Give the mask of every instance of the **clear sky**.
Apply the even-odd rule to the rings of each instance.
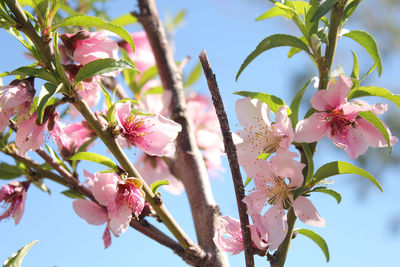
[[[185,1],[158,1],[160,13],[174,14],[183,9],[187,11],[185,23],[175,34],[176,59],[180,60],[187,56],[193,57],[187,69],[195,65],[201,50],[206,49],[221,89],[232,127],[238,129],[233,106],[237,97],[231,93],[237,90],[259,91],[275,94],[290,103],[294,89],[300,89],[303,82],[315,75],[316,71],[305,54],[299,54],[290,59],[286,58],[287,48],[275,49],[259,57],[242,74],[238,82],[234,80],[237,71],[245,58],[263,38],[274,33],[290,33],[299,35],[291,24],[281,18],[256,23],[254,19],[265,11],[267,6],[263,1],[237,0],[219,0]],[[131,229],[117,238],[113,237],[111,247],[105,250],[101,239],[105,226],[90,226],[74,213],[70,199],[58,194],[65,189],[53,183],[47,182],[52,192],[50,196],[33,187],[29,189],[24,216],[17,227],[12,220],[0,222],[0,262],[31,240],[39,240],[24,259],[23,267],[75,266],[79,267],[138,266],[155,267],[186,266],[178,256]],[[346,175],[336,177],[332,188],[341,193],[343,200],[339,206],[330,196],[314,194],[311,198],[320,213],[328,222],[324,229],[310,228],[325,237],[330,249],[331,259],[327,264],[320,249],[310,240],[300,235],[294,239],[288,257],[287,266],[302,267],[328,266],[333,267],[356,266],[370,267],[375,266],[395,267],[399,266],[397,254],[400,248],[400,239],[388,230],[388,220],[398,209],[398,168],[388,171],[383,185],[385,193],[381,194],[377,188],[366,187],[363,178]],[[214,194],[223,214],[238,217],[230,175],[224,158],[226,172],[211,178]],[[22,46],[4,31],[0,31],[1,44],[0,55],[0,72],[8,71],[31,62],[23,55]],[[191,237],[196,239],[185,194],[176,196],[163,192],[167,207]],[[372,63],[352,41],[339,42],[339,55],[335,65],[341,63],[349,75],[352,65],[350,48],[360,53],[361,71],[365,71]],[[348,160],[344,152],[337,149],[329,142],[321,142],[316,155],[316,167],[333,160]],[[390,78],[399,73],[399,64],[392,58],[384,62],[384,73],[378,81],[375,76],[369,82],[381,87],[396,85]],[[135,1],[116,0],[106,4],[111,16],[115,17],[136,9]],[[229,258],[232,266],[244,266],[243,253]],[[367,198],[361,204],[356,190],[360,186],[367,191]],[[293,83],[305,69],[311,69],[308,76],[298,84]],[[206,84],[204,78],[194,86],[196,90],[207,92]],[[256,257],[257,266],[268,266],[265,258]],[[91,172],[99,171],[99,166],[89,165]],[[97,144],[95,151],[101,151],[102,146]],[[296,227],[311,228],[299,223]],[[353,24],[349,24],[350,30],[357,27]],[[6,160],[4,155],[0,155],[0,160]],[[372,172],[374,165],[368,166]],[[130,157],[135,153],[129,152]],[[136,27],[128,30],[140,29]]]

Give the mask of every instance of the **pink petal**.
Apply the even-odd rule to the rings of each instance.
[[[109,228],[115,236],[117,236],[127,230],[129,226],[129,224],[132,218],[132,211],[129,207],[129,206],[125,205],[118,208],[116,211],[109,214],[110,221],[109,222]]]
[[[356,128],[350,128],[347,134],[348,135],[343,136],[337,135],[329,137],[334,143],[337,147],[344,149],[349,157],[354,159],[358,157],[359,155],[363,154],[367,151],[368,147],[368,144],[362,133]]]
[[[330,129],[328,122],[326,121],[326,117],[328,117],[328,114],[323,112],[316,112],[309,117],[305,119],[298,122],[296,128],[294,140],[297,142],[301,142],[310,143],[319,141],[326,135],[327,135]]]
[[[270,120],[269,116],[270,112],[268,105],[256,99],[245,98],[237,100],[236,105],[236,114],[239,121],[240,125],[244,127],[244,128],[256,125],[256,126],[261,125],[270,125]]]
[[[26,191],[24,190],[20,193],[22,194],[21,198],[16,205],[14,212],[12,216],[16,226],[20,221],[23,215],[25,207],[26,193]]]
[[[73,208],[77,215],[83,219],[88,223],[94,225],[99,225],[103,224],[108,221],[108,216],[106,211],[102,208],[93,202],[85,199],[81,199],[73,201]]]
[[[326,223],[325,219],[322,218],[310,200],[305,197],[300,196],[292,203],[295,214],[301,221],[307,224],[319,227],[325,227]]]
[[[347,96],[350,91],[352,84],[351,79],[345,76],[341,76],[337,78],[336,83],[332,85],[331,82],[327,90],[321,90],[317,91],[310,101],[313,108],[319,111],[329,111],[347,102]]]
[[[286,215],[283,209],[274,204],[264,215],[264,220],[265,228],[268,234],[269,250],[273,251],[278,248],[283,241],[287,234],[288,228]]]
[[[370,123],[361,117],[360,119],[357,119],[357,128],[362,134],[369,146],[374,147],[387,147],[387,143],[385,139],[381,133]],[[391,142],[391,145],[393,145],[397,142],[397,138],[391,135],[390,131],[386,126],[386,130],[388,131]]]
[[[106,206],[111,202],[114,200],[115,196],[117,190],[116,185],[119,179],[118,178],[114,173],[97,173],[96,172],[94,181],[92,187],[92,191],[93,195],[95,198],[101,205]]]
[[[247,208],[247,213],[251,215],[260,213],[265,205],[267,200],[267,196],[266,192],[260,191],[254,191],[248,195],[244,197],[242,201],[246,204]]]

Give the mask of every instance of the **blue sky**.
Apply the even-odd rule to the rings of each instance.
[[[251,63],[236,83],[234,77],[242,62],[263,38],[274,33],[290,33],[299,35],[288,21],[279,18],[255,23],[255,18],[266,10],[267,5],[262,1],[236,0],[222,0],[184,1],[158,1],[160,13],[174,14],[183,9],[187,11],[185,25],[175,33],[176,60],[180,60],[187,56],[193,57],[187,69],[195,65],[201,50],[206,49],[218,81],[232,127],[238,129],[233,107],[237,97],[231,93],[238,90],[260,91],[277,95],[290,104],[294,85],[294,79],[306,68],[313,70],[306,79],[317,74],[311,62],[304,53],[287,60],[287,48],[279,48],[264,54]],[[98,267],[115,266],[186,266],[179,257],[132,229],[117,238],[113,238],[111,248],[104,250],[101,238],[105,226],[90,226],[72,211],[71,200],[59,194],[64,188],[48,181],[52,196],[47,195],[33,187],[29,189],[25,213],[19,225],[15,227],[12,220],[0,222],[0,262],[25,244],[37,239],[39,240],[26,257],[23,266],[55,266],[59,267],[72,266]],[[320,213],[327,221],[326,228],[311,228],[324,237],[330,249],[331,259],[327,264],[321,250],[310,240],[302,236],[293,239],[286,266],[328,266],[332,267],[355,266],[380,266],[393,267],[398,266],[396,253],[400,248],[400,237],[392,235],[388,228],[388,220],[398,208],[397,191],[399,187],[396,173],[397,169],[388,171],[383,185],[385,193],[380,193],[377,188],[365,187],[367,198],[361,203],[356,191],[363,178],[346,175],[336,177],[332,188],[340,192],[343,199],[339,206],[330,196],[314,194],[311,198]],[[231,179],[228,170],[211,180],[215,198],[223,214],[238,217]],[[30,63],[23,53],[22,46],[4,31],[0,31],[0,37],[2,41],[0,53],[1,58],[0,71],[8,71]],[[195,239],[195,235],[186,196],[174,196],[164,192],[165,204],[190,237]],[[339,42],[338,56],[335,65],[342,63],[345,70],[350,73],[352,65],[350,47],[360,54],[361,70],[366,70],[371,64],[370,60],[353,41]],[[348,160],[344,152],[337,149],[329,142],[322,142],[318,147],[316,158],[317,167],[334,160]],[[370,81],[379,86],[396,86],[392,78],[399,70],[398,64],[394,58],[384,61],[384,73],[378,81],[375,74]],[[114,0],[106,5],[111,17],[122,15],[121,11],[134,10],[135,5],[127,1]],[[232,266],[244,266],[244,256],[240,254],[229,258]],[[194,87],[201,92],[207,92],[205,80],[201,79]],[[267,266],[265,258],[256,257],[257,266]],[[90,171],[100,170],[98,165],[89,165]],[[95,151],[102,151],[103,146],[96,145]],[[308,227],[298,223],[297,228]],[[304,80],[295,87],[300,89]],[[0,155],[0,160],[6,160],[4,155]],[[356,29],[355,25],[350,24],[350,29]],[[128,156],[135,156],[131,150]],[[224,159],[225,169],[228,162]],[[139,29],[134,27],[129,30]]]

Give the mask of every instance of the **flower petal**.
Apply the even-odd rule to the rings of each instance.
[[[326,223],[325,219],[321,217],[315,207],[310,200],[305,197],[300,196],[292,203],[294,211],[297,217],[303,222],[309,225],[311,225],[319,227],[325,227]]]
[[[100,225],[105,223],[108,219],[107,212],[102,208],[93,202],[85,199],[81,199],[73,201],[73,208],[77,215],[83,219],[88,223],[94,225]]]

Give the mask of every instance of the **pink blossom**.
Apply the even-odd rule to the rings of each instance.
[[[153,156],[161,156],[172,157],[175,152],[175,147],[173,142],[181,130],[181,126],[175,122],[166,118],[161,115],[153,115],[149,116],[141,115],[135,115],[131,107],[130,103],[117,103],[115,106],[116,116],[122,137],[124,137],[126,144],[135,146],[142,150],[146,153]]]
[[[131,35],[134,41],[135,45],[135,51],[133,51],[129,44],[125,41],[120,41],[118,44],[120,47],[127,51],[129,56],[136,65],[140,72],[142,73],[148,69],[156,64],[154,56],[149,42],[146,33],[143,31],[139,32],[133,33]]]
[[[106,229],[103,235],[103,239],[106,249],[111,243],[111,237],[109,231],[110,231],[117,237],[122,233],[126,231],[132,218],[132,213],[137,217],[139,216],[144,206],[144,196],[141,190],[137,186],[136,179],[125,179],[123,180],[114,173],[97,173],[93,176],[86,172],[89,180],[87,184],[93,195],[96,200],[102,207],[91,201],[85,199],[75,200],[73,203],[73,207],[78,216],[82,218],[92,225],[99,225],[107,223]]]
[[[264,215],[265,231],[269,238],[270,250],[274,250],[282,242],[286,235],[287,225],[285,210],[292,206],[296,215],[303,223],[321,227],[325,226],[325,220],[321,218],[311,201],[301,196],[293,200],[294,191],[302,185],[304,178],[302,174],[302,169],[304,168],[304,164],[298,162],[293,159],[297,154],[288,150],[278,149],[275,156],[271,157],[268,162],[259,159],[245,166],[244,169],[248,177],[253,178],[256,188],[242,200],[247,204],[249,215],[256,216],[262,212],[265,205],[268,204],[272,205]]]
[[[23,182],[13,181],[5,185],[3,185],[0,190],[0,202],[4,201],[5,206],[9,205],[7,209],[0,216],[0,221],[8,217],[12,217],[16,225],[19,223],[24,212],[26,195],[26,192],[31,182]]]
[[[193,93],[187,96],[186,103],[187,113],[193,124],[197,144],[203,155],[207,166],[209,169],[220,170],[222,169],[221,164],[221,157],[224,151],[224,146],[222,138],[218,119],[214,108],[208,96]]]
[[[388,108],[384,105],[380,104],[374,105],[370,105],[365,102],[360,100],[351,102],[347,102],[347,96],[351,89],[352,83],[349,77],[343,76],[339,76],[336,83],[331,82],[327,90],[319,90],[311,99],[312,107],[317,111],[309,117],[299,122],[296,126],[295,142],[305,142],[309,143],[319,141],[325,136],[331,139],[337,147],[344,149],[350,158],[356,158],[360,155],[366,152],[369,146],[374,147],[382,147],[387,146],[386,142],[383,136],[374,126],[364,119],[358,116],[360,111],[371,111],[378,115],[383,113]],[[389,131],[391,144],[396,144],[397,138],[392,136]]]
[[[218,248],[225,252],[229,252],[233,255],[237,254],[244,250],[243,243],[243,239],[240,221],[237,220],[229,216],[223,216],[220,220],[220,225],[217,229],[213,238],[214,242]],[[249,225],[250,230],[251,234],[252,245],[258,249],[263,250],[269,247],[267,243],[268,239],[264,232],[259,230],[259,226],[264,227],[260,224],[255,225]]]
[[[108,58],[119,59],[118,54],[118,46],[116,42],[109,37],[113,35],[108,31],[90,32],[83,30],[73,34],[64,34],[60,36],[66,48],[66,52],[78,63],[84,65],[92,61],[99,59]]]
[[[280,107],[275,116],[275,122],[271,122],[270,117],[270,109],[268,105],[256,99],[245,98],[243,99],[239,99],[236,103],[236,113],[240,124],[244,129],[236,132],[235,141],[238,152],[239,159],[245,158],[250,159],[256,159],[261,153],[274,153],[279,148],[288,149],[294,138],[294,135],[291,122],[287,115],[287,106]]]
[[[25,120],[18,126],[18,130],[16,136],[15,143],[19,149],[19,153],[23,155],[28,151],[31,150],[33,151],[40,148],[43,143],[44,139],[44,132],[47,127],[47,121],[40,125],[36,125],[37,116],[36,112]]]
[[[9,86],[0,86],[0,132],[4,131],[9,123],[9,119],[17,113],[18,121],[25,119],[25,117],[29,115],[30,107],[32,103],[35,92],[33,82],[33,78],[30,78],[22,80],[15,80],[11,82]]]
[[[153,183],[160,180],[168,180],[170,184],[161,187],[170,193],[175,194],[173,195],[178,195],[182,193],[184,189],[182,182],[177,179],[176,177],[171,174],[167,165],[163,159],[159,157],[150,156],[145,154],[140,157],[135,166],[140,174],[142,175],[145,181],[149,184]]]
[[[160,114],[164,116],[168,116],[168,110],[172,95],[172,94],[169,90],[165,90],[161,93],[156,94],[152,94],[148,93],[150,89],[161,86],[160,81],[156,80],[150,80],[141,88],[139,96],[138,95],[139,108],[147,111],[154,114]]]
[[[92,138],[96,136],[94,132],[90,127],[86,121],[77,122],[67,125],[67,126],[59,120],[56,120],[52,131],[50,131],[50,134],[55,143],[56,143],[61,154],[64,158],[68,158],[78,151],[81,146]]]

